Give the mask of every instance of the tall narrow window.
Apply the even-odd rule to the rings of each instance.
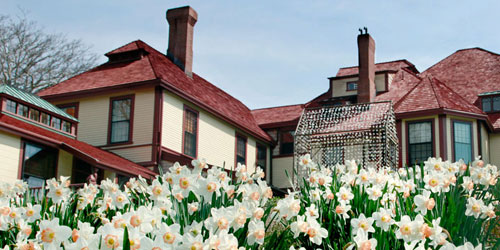
[[[185,154],[194,158],[198,157],[197,156],[197,152],[198,120],[198,113],[193,110],[185,108],[184,119],[184,154]]]
[[[61,119],[54,117],[52,119],[52,127],[53,127],[59,130],[61,129]]]
[[[30,115],[29,115],[31,120],[38,121],[39,121],[40,117],[40,111],[39,111],[35,109],[30,108],[29,111],[30,109],[29,113],[30,111]]]
[[[51,116],[49,114],[42,112],[40,116],[40,122],[42,122],[42,123],[47,125],[50,126],[50,124]]]
[[[246,164],[246,145],[247,139],[244,137],[240,135],[236,135],[236,163],[245,164]]]
[[[266,175],[267,161],[267,147],[263,145],[259,144],[257,144],[257,166],[261,167],[263,170]]]
[[[417,122],[409,123],[408,126],[409,162],[411,164],[418,164],[422,163],[426,160],[433,155],[433,149],[432,126],[432,122],[427,121],[425,122]]]
[[[120,143],[129,142],[131,139],[131,110],[133,106],[133,99],[130,97],[123,98],[116,98],[111,100],[111,115],[110,124],[109,143]]]
[[[57,155],[57,150],[37,144],[28,142],[24,142],[22,165],[23,166],[22,173],[22,179],[26,181],[30,187],[39,187],[43,185],[46,179],[53,178],[56,174]]]
[[[281,131],[280,134],[280,154],[283,155],[289,154],[293,154],[294,148],[293,150],[294,144],[294,131]]]
[[[6,110],[10,112],[15,114],[17,110],[17,103],[11,100],[7,100],[6,103]]]
[[[27,118],[29,117],[29,110],[28,106],[22,105],[23,104],[18,104],[18,114]]]
[[[62,121],[61,126],[61,130],[68,133],[71,133],[71,123],[66,121]]]
[[[463,159],[465,163],[469,163],[472,159],[472,148],[471,127],[471,123],[467,122],[457,121],[453,121],[453,125],[454,151],[455,160]]]

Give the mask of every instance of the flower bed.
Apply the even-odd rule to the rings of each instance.
[[[220,168],[206,169],[205,160],[194,160],[191,168],[177,164],[170,168],[169,172],[150,181],[139,178],[130,180],[123,189],[109,180],[103,181],[99,186],[87,185],[76,191],[70,190],[68,177],[48,180],[46,187],[34,193],[28,189],[26,183],[19,181],[12,185],[0,184],[0,247],[7,249],[136,249],[288,249],[303,247],[310,249],[423,249],[428,247],[454,250],[458,245],[464,249],[484,246],[499,247],[500,240],[491,233],[498,225],[500,187],[497,183],[498,171],[495,166],[487,165],[477,159],[468,167],[461,162],[452,163],[430,158],[423,166],[399,170],[362,168],[352,161],[330,168],[318,166],[307,156],[301,159],[301,167],[306,168],[309,174],[301,188],[276,202],[269,202],[272,192],[263,179],[263,172],[258,167],[256,173],[248,173],[245,166],[239,164],[232,177]]]

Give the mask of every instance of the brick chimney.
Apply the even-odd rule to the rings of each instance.
[[[169,24],[169,41],[167,53],[167,56],[190,77],[192,77],[193,49],[193,32],[194,26],[197,21],[197,12],[189,6],[184,7],[181,7],[167,10],[166,17]]]
[[[376,93],[375,82],[375,64],[374,60],[375,52],[375,42],[371,36],[370,36],[365,27],[365,33],[360,34],[357,38],[358,48],[359,70],[359,77],[357,89],[358,97],[357,102],[362,103],[373,102],[375,98]]]

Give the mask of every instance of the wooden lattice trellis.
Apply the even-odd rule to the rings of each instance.
[[[356,160],[356,163],[366,166],[395,168],[398,163],[398,143],[394,113],[391,102],[368,103],[329,107],[309,108],[304,109],[295,132],[294,149],[294,167],[300,177],[306,175],[305,170],[300,168],[298,164],[299,157],[309,153],[313,161],[324,166],[332,166],[338,163],[342,164],[347,160]],[[294,178],[295,184],[299,178]]]

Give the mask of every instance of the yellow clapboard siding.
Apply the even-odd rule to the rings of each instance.
[[[290,187],[290,182],[286,174],[286,171],[291,178],[293,174],[293,157],[281,157],[279,158],[275,158],[271,161],[273,161],[272,174],[272,184],[277,187],[280,188],[286,188]]]
[[[73,155],[63,150],[59,150],[58,161],[57,176],[70,176],[72,175]]]
[[[13,183],[17,179],[18,175],[19,164],[20,158],[20,150],[21,142],[20,137],[16,136],[0,131],[0,159],[2,160],[2,164],[0,166],[0,182]]]
[[[112,149],[108,150],[120,156],[130,160],[134,162],[146,162],[151,160],[152,148],[151,146],[139,146],[141,147],[127,148],[120,148]]]

